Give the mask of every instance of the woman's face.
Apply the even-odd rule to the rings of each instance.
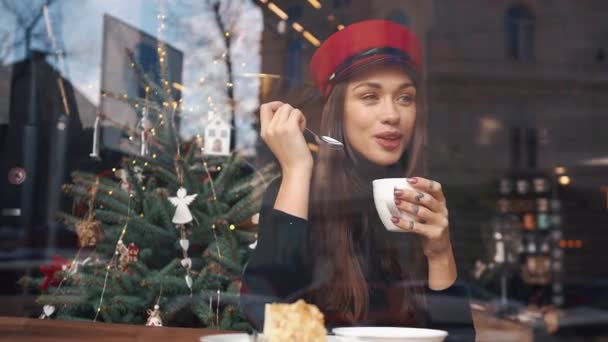
[[[395,164],[401,157],[409,142],[413,132],[416,115],[416,89],[412,81],[403,69],[397,66],[385,66],[364,71],[350,80],[346,88],[344,119],[345,133],[352,148],[368,160],[376,164],[384,166]]]

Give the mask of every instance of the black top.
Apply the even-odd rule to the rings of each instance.
[[[310,261],[309,234],[309,221],[286,213],[273,208],[279,188],[281,180],[277,179],[267,188],[260,213],[258,242],[244,271],[241,295],[241,307],[246,316],[257,330],[262,330],[263,326],[265,304],[279,302],[290,303],[304,297],[312,285],[313,273]],[[475,341],[475,333],[471,313],[469,292],[465,285],[457,281],[452,287],[441,291],[433,291],[424,283],[425,321],[416,326],[449,331],[447,341]],[[369,312],[368,319],[351,324],[358,326],[405,326],[394,313],[396,304],[391,291],[403,286],[403,282],[385,279],[376,264],[378,251],[374,244],[366,243],[359,257],[369,290]],[[388,233],[377,218],[371,228],[394,239],[401,239],[414,234],[398,233]],[[332,322],[326,314],[326,324],[329,331],[334,327],[346,325],[342,322]],[[361,241],[374,241],[365,238]]]

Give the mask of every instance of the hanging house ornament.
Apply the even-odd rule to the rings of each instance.
[[[180,187],[177,192],[177,196],[168,198],[171,203],[176,206],[176,210],[172,220],[173,223],[178,224],[183,224],[190,223],[193,219],[192,215],[188,207],[197,196],[197,194],[187,195],[187,191],[184,187]]]
[[[211,156],[230,156],[231,126],[226,121],[219,116],[211,113],[209,115],[210,118],[205,128],[204,139],[204,154]]]

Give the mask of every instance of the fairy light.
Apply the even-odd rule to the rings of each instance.
[[[280,8],[278,6],[271,2],[270,1],[267,5],[269,9],[273,12],[280,18],[284,20],[286,20],[288,19],[288,15]]]
[[[309,32],[308,31],[304,31],[302,34],[304,37],[306,39],[312,44],[318,47],[319,45],[320,47],[320,41],[313,35]]]
[[[298,32],[300,33],[304,31],[304,29],[302,25],[297,22],[293,22],[292,25],[293,29]]]
[[[308,0],[308,3],[313,7],[318,10],[322,7],[320,2],[317,0]]]
[[[339,30],[342,30],[346,27],[342,24],[340,24],[337,26]]]
[[[107,286],[107,282],[112,265],[116,262],[116,256],[118,251],[118,247],[122,242],[127,230],[130,218],[131,206],[131,198],[130,196],[127,205],[127,210],[126,221],[120,236],[117,241],[115,245],[115,253],[108,263],[106,267],[106,273],[104,278],[104,282],[99,301],[97,310],[93,320],[93,322],[96,322],[99,314],[101,310],[105,293]]]
[[[231,230],[235,230],[236,228],[234,224],[230,224],[229,229]]]

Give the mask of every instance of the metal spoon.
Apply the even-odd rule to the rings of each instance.
[[[331,137],[322,135],[323,136],[320,136],[311,130],[307,128],[305,128],[305,130],[314,136],[315,140],[319,145],[323,144],[329,148],[338,150],[339,149],[343,149],[343,143]]]

